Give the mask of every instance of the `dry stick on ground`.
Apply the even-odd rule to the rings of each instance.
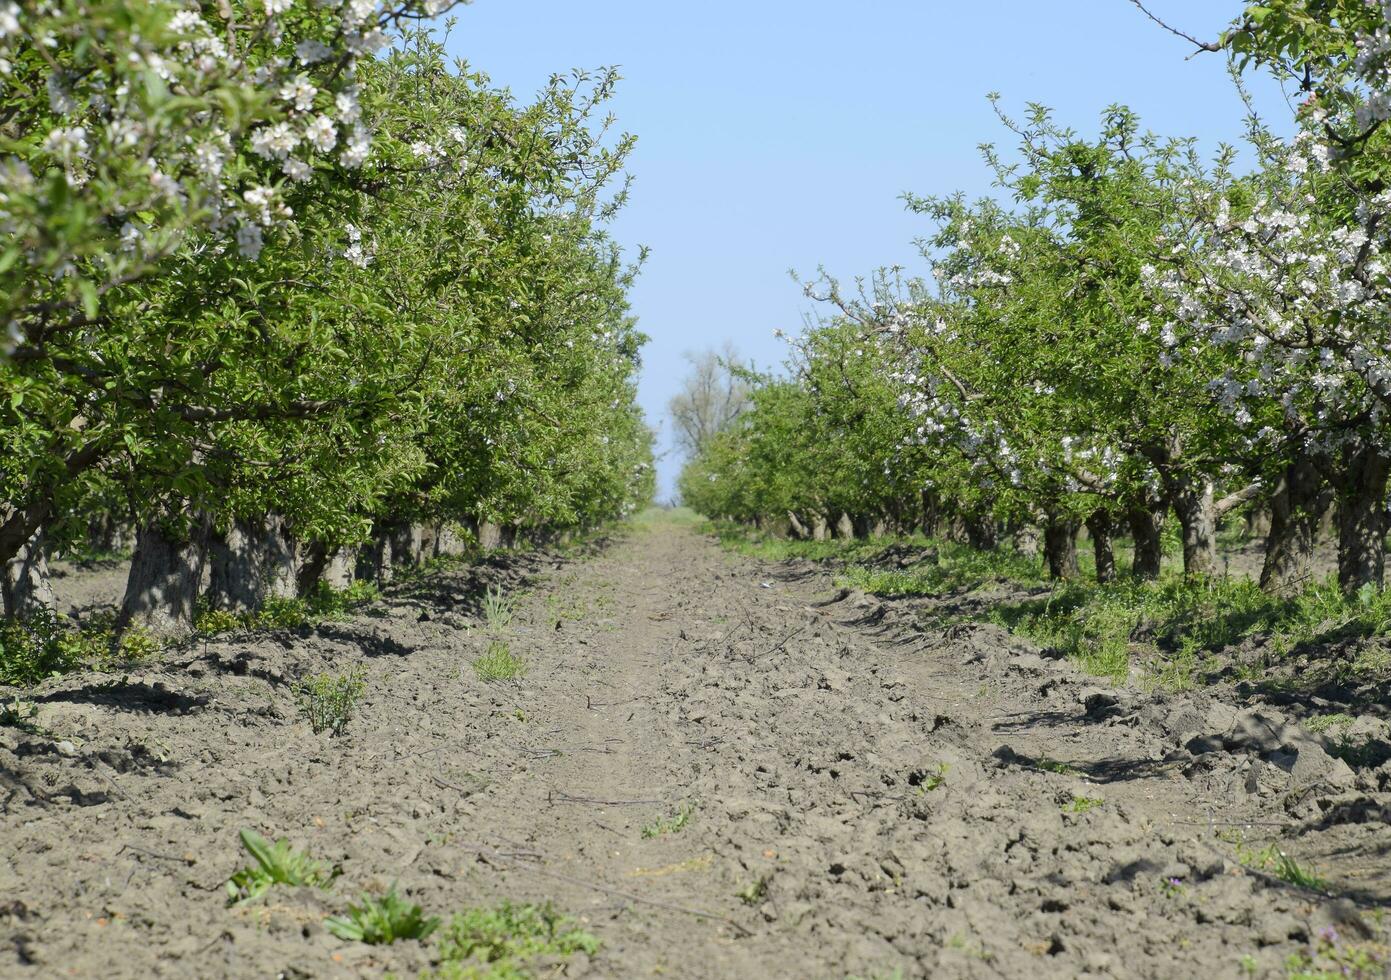
[[[725,924],[737,931],[742,937],[753,937],[752,932],[734,920],[722,915],[675,904],[647,898],[576,877],[509,861],[499,852],[484,848],[475,848],[475,853],[487,863],[495,864],[507,870],[524,870],[543,877],[571,884],[630,902],[671,911]]]

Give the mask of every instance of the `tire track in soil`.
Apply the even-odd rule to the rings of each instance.
[[[614,976],[1235,976],[1246,954],[1270,975],[1329,923],[1346,935],[1374,931],[1354,901],[1328,901],[1242,869],[1211,836],[1208,822],[1291,822],[1269,795],[1233,790],[1251,771],[1175,758],[1171,732],[1145,714],[1148,705],[1107,704],[1096,684],[997,629],[978,626],[925,635],[904,627],[887,608],[855,596],[817,607],[831,587],[823,570],[770,566],[729,555],[688,529],[658,524],[578,563],[531,556],[394,590],[380,609],[315,631],[209,644],[176,663],[128,678],[116,699],[101,697],[103,678],[66,677],[40,688],[41,724],[77,740],[74,758],[57,753],[52,740],[0,729],[0,771],[6,778],[0,894],[21,896],[0,912],[16,975],[218,976],[410,974],[429,965],[427,951],[413,942],[380,949],[341,944],[318,924],[360,890],[396,883],[433,914],[495,900],[554,901],[604,941],[598,957],[564,964],[564,976]],[[305,889],[278,893],[265,908],[227,911],[219,886],[240,863],[235,832],[245,825],[290,838],[345,869],[331,896]],[[286,678],[357,663],[369,670],[369,695],[345,739],[312,737],[287,706]],[[471,613],[484,581],[525,575],[534,585],[507,637],[530,667],[521,682],[482,686],[467,665],[488,644]],[[641,830],[686,805],[695,812],[685,829],[645,840]],[[1334,831],[1329,841],[1359,848],[1360,869],[1386,876],[1388,857]],[[1105,800],[1089,812],[1067,812],[1076,798]],[[1354,895],[1364,905],[1387,898],[1372,889]]]

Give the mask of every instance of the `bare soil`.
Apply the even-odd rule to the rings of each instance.
[[[1283,976],[1290,955],[1385,955],[1386,930],[1376,910],[1391,900],[1391,763],[1384,713],[1368,705],[1357,722],[1369,748],[1349,766],[1328,739],[1300,726],[1291,708],[1234,688],[1179,695],[1105,686],[994,626],[921,627],[912,607],[834,590],[828,571],[808,564],[769,565],[730,555],[686,527],[636,528],[584,559],[525,554],[404,584],[348,622],[199,643],[125,675],[67,675],[24,695],[38,703],[37,731],[0,727],[0,973],[6,976],[221,977],[413,975],[431,966],[431,943],[371,947],[332,938],[321,919],[392,883],[435,915],[498,901],[553,901],[603,941],[597,956],[535,964],[538,975],[613,977],[1166,977]],[[258,905],[228,909],[223,883],[246,861],[237,837],[243,827],[290,840],[343,870],[331,891],[279,889]],[[315,736],[297,713],[290,682],[311,672],[365,667],[369,692],[343,737]],[[529,667],[521,681],[482,684],[469,665],[489,644],[478,600],[493,581],[525,594],[505,638]],[[1272,842],[1328,881],[1323,892],[1297,887],[1240,861]],[[55,584],[71,606],[98,601],[76,570]],[[693,814],[680,831],[642,835],[685,807]]]

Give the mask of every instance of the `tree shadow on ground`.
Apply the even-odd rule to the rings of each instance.
[[[86,704],[130,712],[152,714],[186,714],[206,707],[211,701],[208,697],[169,689],[159,682],[153,683],[122,681],[98,681],[76,687],[54,691],[33,698],[34,702],[46,704]]]

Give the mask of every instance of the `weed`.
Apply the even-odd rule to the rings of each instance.
[[[1299,865],[1292,857],[1272,843],[1263,849],[1256,851],[1239,844],[1237,850],[1238,860],[1245,866],[1261,871],[1265,871],[1290,884],[1313,891],[1322,892],[1327,890],[1328,885],[1325,879]]]
[[[762,875],[735,893],[737,898],[746,905],[752,907],[761,904],[767,896],[771,879],[771,875]]]
[[[356,581],[341,590],[321,581],[309,595],[301,598],[272,596],[265,599],[258,611],[238,613],[212,608],[201,600],[195,614],[195,631],[204,636],[213,636],[237,630],[292,629],[345,617],[351,610],[379,598],[380,592],[372,582]]]
[[[313,859],[303,852],[295,850],[284,837],[272,844],[251,829],[241,830],[240,838],[244,847],[256,862],[255,867],[247,867],[237,871],[227,883],[228,905],[239,905],[259,899],[274,885],[303,886],[327,888],[338,874],[322,862]]]
[[[642,828],[641,835],[644,839],[651,839],[668,834],[680,832],[690,821],[694,814],[696,809],[694,804],[684,804],[677,812],[667,819],[657,821]]]
[[[343,733],[355,707],[366,693],[365,670],[359,667],[340,675],[322,674],[297,682],[292,689],[297,699],[301,712],[309,722],[315,734],[326,732],[335,735]]]
[[[1329,714],[1313,716],[1305,720],[1305,727],[1314,732],[1321,734],[1329,732],[1332,728],[1345,728],[1353,724],[1355,720],[1352,716],[1342,713]]]
[[[507,642],[500,640],[490,642],[487,651],[471,662],[479,681],[490,682],[517,679],[524,675],[526,671],[525,661],[513,654]]]
[[[0,621],[0,684],[15,686],[31,686],[49,677],[82,669],[108,670],[121,664],[148,659],[161,649],[161,643],[142,629],[129,629],[122,637],[116,634],[114,614],[96,615],[79,624],[49,610],[41,610],[28,617]]]
[[[489,586],[484,596],[482,605],[485,621],[488,629],[493,632],[500,632],[506,629],[511,623],[514,613],[512,600],[505,595],[500,587]]]
[[[0,704],[0,726],[16,728],[31,734],[39,734],[39,729],[33,720],[37,714],[37,705],[33,702],[21,700],[18,694],[14,694],[10,703],[6,704]]]
[[[1362,980],[1386,977],[1391,966],[1391,951],[1384,945],[1376,943],[1347,943],[1331,925],[1318,931],[1317,941],[1312,943],[1307,951],[1293,954],[1285,960],[1288,980],[1342,980],[1347,977]]]
[[[1105,800],[1099,798],[1075,796],[1062,807],[1064,812],[1075,814],[1084,814],[1103,805]]]
[[[361,905],[350,905],[346,915],[327,918],[324,926],[338,938],[374,945],[390,944],[402,939],[424,939],[436,931],[442,922],[438,917],[425,918],[420,905],[410,903],[398,895],[394,886],[380,899],[364,895]]]
[[[933,770],[916,770],[908,776],[908,784],[917,788],[918,795],[937,790],[944,782],[949,766],[944,763],[938,763]]]
[[[531,904],[516,905],[505,901],[495,907],[472,909],[454,916],[441,934],[439,944],[440,970],[434,975],[439,980],[520,980],[531,975],[527,968],[528,962],[539,957],[566,957],[582,952],[592,957],[599,948],[599,940],[559,913],[548,903],[540,906]]]

